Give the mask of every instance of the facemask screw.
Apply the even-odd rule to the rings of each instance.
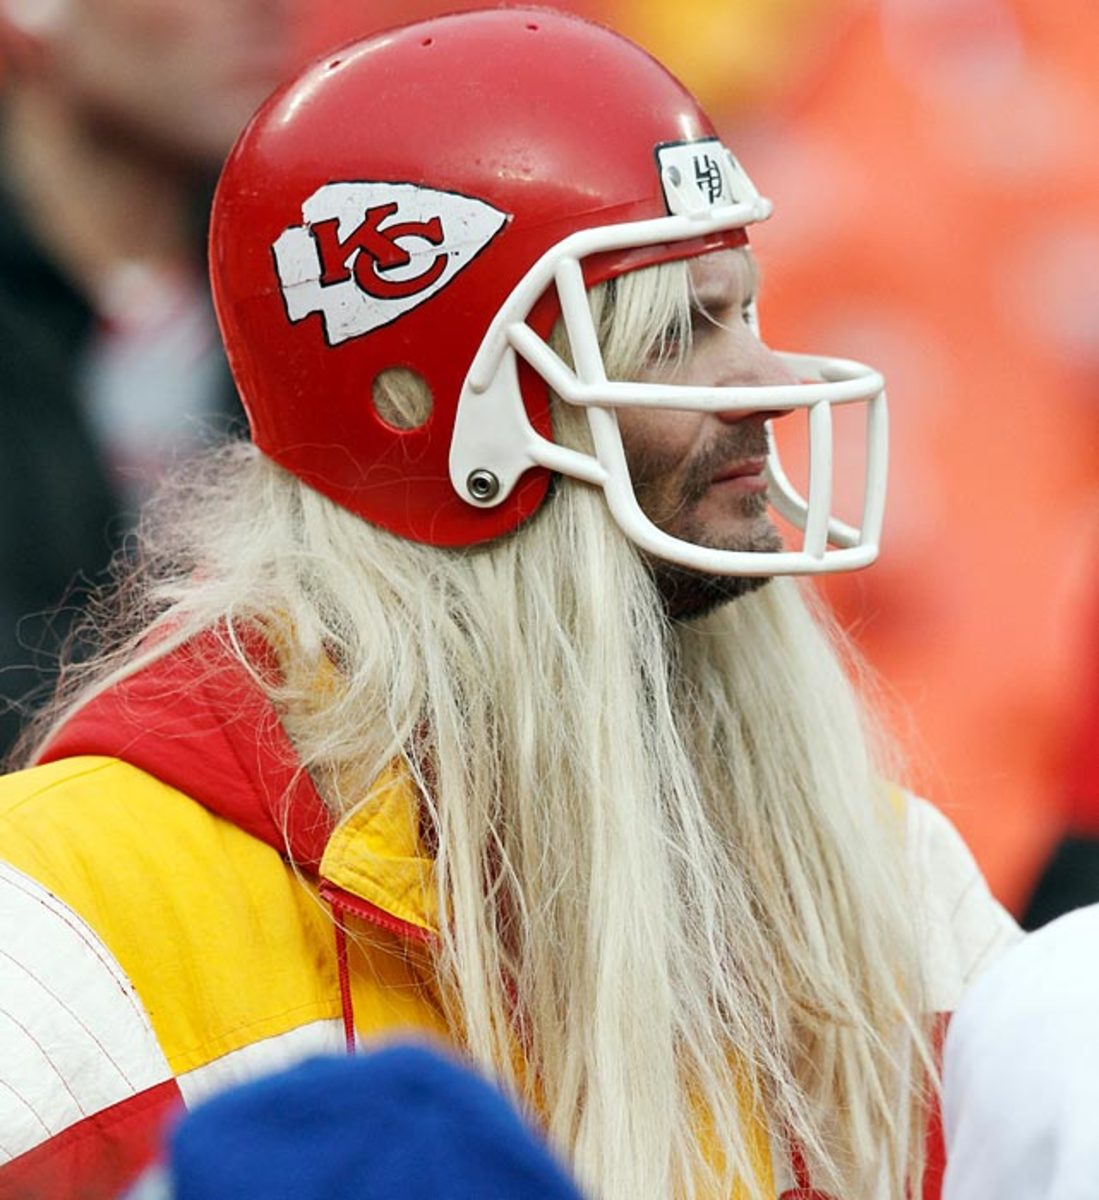
[[[478,469],[471,472],[467,478],[467,491],[474,500],[481,502],[488,502],[495,498],[500,489],[500,483],[498,477],[493,473],[485,469]]]

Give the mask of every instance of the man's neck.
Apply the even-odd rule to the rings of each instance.
[[[194,255],[193,236],[188,222],[192,175],[136,143],[80,120],[56,94],[32,87],[14,88],[6,99],[2,149],[7,161],[9,185],[27,224],[61,270],[95,308],[101,308],[118,270],[135,263],[158,270],[191,269]]]

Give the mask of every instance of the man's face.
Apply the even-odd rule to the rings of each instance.
[[[676,537],[713,548],[748,551],[777,551],[782,541],[767,512],[767,486],[763,474],[767,452],[766,422],[775,413],[703,413],[680,410],[625,408],[618,411],[619,425],[640,508],[659,528]],[[750,328],[747,317],[756,293],[757,271],[748,250],[722,250],[692,260],[692,346],[684,362],[674,366],[651,367],[642,373],[642,380],[701,386],[755,385],[796,382],[792,375]],[[651,566],[672,616],[693,617],[764,584],[764,578],[706,576],[653,558]]]
[[[248,117],[291,67],[290,0],[66,0],[46,37],[53,81],[90,123],[119,137],[143,142],[168,156],[193,164],[216,169]]]

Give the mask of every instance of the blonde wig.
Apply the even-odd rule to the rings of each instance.
[[[783,579],[691,623],[669,621],[648,566],[611,521],[600,491],[562,479],[538,515],[516,533],[483,546],[451,551],[410,543],[361,521],[242,445],[224,451],[150,510],[139,561],[118,595],[131,626],[76,684],[76,702],[202,628],[262,624],[275,632],[285,671],[279,686],[265,682],[302,759],[336,814],[371,805],[374,782],[397,760],[416,781],[436,852],[440,911],[447,914],[435,954],[453,1025],[472,1056],[536,1114],[591,1194],[603,1200],[760,1196],[750,1134],[756,1118],[799,1144],[820,1188],[848,1199],[901,1196],[920,1178],[926,1054],[920,1023],[920,967],[900,822],[885,796],[880,765],[835,634],[794,582]],[[688,273],[676,265],[639,272],[596,290],[592,299],[612,371],[620,375],[682,346],[690,328]],[[558,413],[562,436],[583,440],[583,415]],[[139,647],[151,621],[172,630],[153,652]]]

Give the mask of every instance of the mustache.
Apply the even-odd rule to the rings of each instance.
[[[684,501],[689,504],[701,500],[711,485],[715,474],[728,464],[756,458],[767,458],[770,448],[766,424],[762,421],[746,419],[729,426],[695,454],[685,469],[682,493]]]

